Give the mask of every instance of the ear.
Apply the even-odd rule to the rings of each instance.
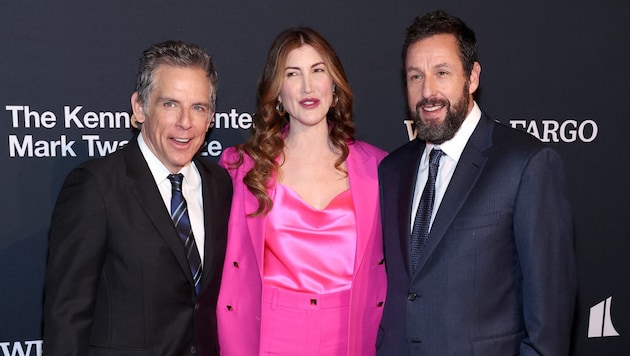
[[[135,118],[138,123],[142,123],[146,120],[146,116],[145,114],[143,105],[139,100],[138,92],[134,92],[131,97],[131,103],[133,114]]]
[[[471,73],[469,79],[469,94],[471,95],[478,89],[480,80],[481,67],[479,63],[475,62],[471,71]]]

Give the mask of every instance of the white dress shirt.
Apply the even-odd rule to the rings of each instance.
[[[440,148],[444,153],[440,159],[440,164],[436,180],[435,193],[435,197],[429,229],[430,229],[458,162],[461,155],[469,139],[481,118],[481,111],[475,101],[473,108],[464,121],[454,137],[438,146],[427,142],[426,146],[421,158],[418,170],[411,213],[411,220],[410,231],[412,231],[415,218],[423,190],[428,178],[429,154],[433,148]]]
[[[195,240],[202,263],[204,259],[204,248],[205,236],[203,206],[203,200],[200,174],[194,163],[195,162],[191,162],[178,172],[184,174],[184,179],[182,183],[182,192],[185,199],[186,199],[188,212]],[[169,214],[171,209],[172,186],[168,176],[171,173],[149,148],[143,138],[142,133],[138,137],[138,144],[154,178]]]

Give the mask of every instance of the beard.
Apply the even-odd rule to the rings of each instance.
[[[412,111],[412,118],[416,126],[417,139],[418,139],[438,145],[452,139],[461,126],[466,117],[470,99],[468,92],[469,86],[468,82],[466,82],[463,89],[462,96],[453,105],[449,100],[437,98],[423,99],[417,102]],[[423,106],[434,106],[437,105],[443,105],[448,110],[445,118],[442,122],[438,123],[425,122],[421,117],[421,111]]]

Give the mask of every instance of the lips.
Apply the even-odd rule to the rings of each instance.
[[[444,108],[448,106],[448,101],[443,100],[439,99],[423,99],[416,104],[416,110],[417,112],[424,111],[422,112],[432,113]]]
[[[444,107],[443,105],[438,105],[436,106],[424,106],[423,105],[422,110],[429,112],[432,112],[440,109]]]
[[[305,107],[311,107],[316,106],[319,102],[319,100],[317,99],[311,98],[308,98],[304,99],[299,102],[300,104],[301,105]]]
[[[177,143],[184,144],[185,144],[191,141],[191,139],[182,138],[178,138],[175,137],[171,139]]]

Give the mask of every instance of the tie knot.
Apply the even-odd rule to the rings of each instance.
[[[184,175],[180,173],[177,174],[170,174],[169,173],[168,178],[171,182],[172,186],[173,189],[177,191],[181,191],[181,188]]]
[[[439,161],[442,155],[444,154],[443,151],[438,148],[434,148],[430,153],[429,160],[430,165],[439,165]]]

